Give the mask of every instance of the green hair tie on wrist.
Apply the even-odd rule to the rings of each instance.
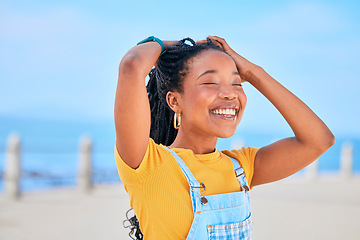
[[[160,56],[164,53],[166,52],[164,43],[158,38],[153,36],[151,36],[143,40],[136,44],[139,45],[143,43],[150,42],[151,42],[155,41],[159,43],[161,47],[161,52]]]

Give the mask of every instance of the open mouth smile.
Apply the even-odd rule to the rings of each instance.
[[[238,110],[239,109],[233,108],[221,108],[217,109],[209,110],[211,111],[209,112],[219,118],[226,120],[235,120],[237,116]]]

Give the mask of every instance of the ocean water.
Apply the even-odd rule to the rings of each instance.
[[[22,151],[21,156],[22,173],[21,186],[22,191],[29,191],[76,185],[76,179],[78,172],[79,146],[81,138],[85,136],[90,137],[93,143],[93,152],[92,156],[93,172],[93,180],[94,184],[110,183],[115,183],[120,181],[118,176],[114,159],[114,146],[115,134],[113,122],[95,123],[25,120],[8,119],[0,118],[0,192],[3,191],[3,180],[5,165],[6,146],[8,139],[11,134],[17,134],[20,138]],[[337,137],[336,144],[318,159],[319,163],[318,166],[319,174],[338,173],[340,166],[340,159],[341,149],[344,143],[350,143],[353,147],[353,172],[360,175],[360,138],[355,138]],[[217,146],[218,150],[237,148],[241,146],[252,146],[259,147],[264,146],[278,139],[289,136],[276,134],[266,134],[237,132],[233,137],[226,139],[219,139]]]

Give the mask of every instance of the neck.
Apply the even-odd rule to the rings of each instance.
[[[180,128],[176,137],[174,141],[170,146],[170,148],[179,148],[190,149],[196,154],[205,154],[213,152],[215,151],[217,141],[217,137],[206,137],[187,133],[185,134]]]

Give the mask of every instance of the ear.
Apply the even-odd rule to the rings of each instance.
[[[166,96],[166,99],[167,103],[172,110],[177,113],[177,112],[181,112],[180,101],[181,97],[180,93],[176,92],[173,92],[169,91]]]

